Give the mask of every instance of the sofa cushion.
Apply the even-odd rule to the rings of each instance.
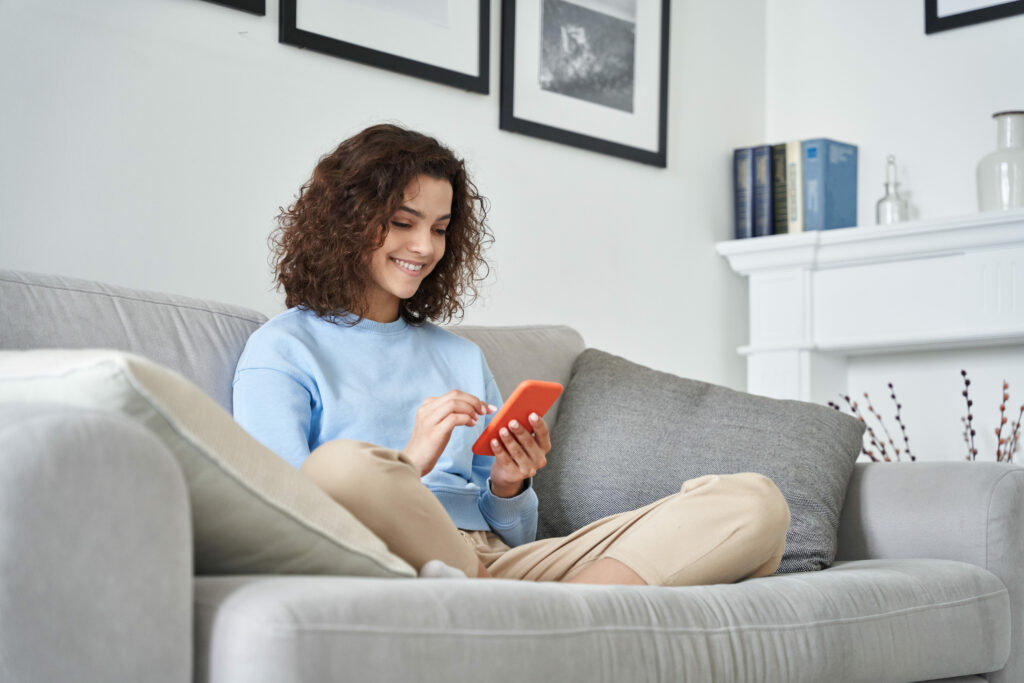
[[[829,566],[835,557],[838,522],[848,482],[861,447],[862,422],[832,409],[803,402],[771,399],[655,371],[610,354],[589,348],[577,358],[552,437],[553,446],[546,466],[533,481],[540,500],[539,537],[563,536],[604,516],[635,509],[678,491],[685,480],[705,475],[756,472],[773,479],[788,501],[792,517],[779,573],[820,569]]]
[[[40,348],[113,348],[142,355],[185,376],[230,412],[232,395],[231,382],[237,361],[249,335],[267,320],[265,315],[247,308],[180,296],[137,290],[80,279],[0,269],[0,349],[25,350]]]
[[[549,681],[726,681],[762,683],[916,681],[997,670],[1005,663],[1011,643],[1009,602],[1006,589],[994,575],[974,565],[946,560],[868,560],[811,573],[769,577],[735,584],[690,587],[608,586],[501,580],[456,580],[416,581],[334,577],[204,577],[195,581],[196,683],[248,682],[391,681],[528,680]]]
[[[168,447],[179,463],[189,491],[197,573],[254,573],[349,574],[376,576],[415,576],[413,568],[389,551],[381,540],[303,475],[247,434],[220,406],[182,376],[137,355],[107,350],[39,350],[18,352],[0,352],[0,401],[53,402],[125,414],[148,429]]]

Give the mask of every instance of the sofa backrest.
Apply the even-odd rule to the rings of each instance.
[[[230,412],[233,373],[246,340],[267,318],[263,314],[242,307],[172,295],[134,290],[85,280],[0,269],[0,349],[65,348],[112,348],[139,354],[174,370],[190,379]]]
[[[566,326],[539,325],[516,327],[480,326],[455,326],[448,329],[475,342],[483,352],[503,397],[507,398],[519,383],[527,378],[560,382],[563,387],[567,386],[575,359],[585,348],[584,340],[576,330]],[[550,428],[554,426],[561,399],[548,411],[545,419]]]
[[[0,269],[0,349],[65,348],[110,348],[137,353],[174,370],[194,382],[231,413],[232,380],[237,361],[250,334],[268,319],[265,315],[250,309],[211,301],[125,288],[86,280]],[[577,331],[565,326],[486,327],[480,326],[456,326],[449,329],[479,344],[503,395],[507,397],[519,382],[527,378],[557,381],[566,386],[574,360],[585,346]],[[548,424],[554,426],[558,403],[548,413]]]

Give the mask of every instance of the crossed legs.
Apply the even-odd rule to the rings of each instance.
[[[438,559],[470,576],[601,584],[644,585],[691,585],[729,582],[773,574],[781,560],[790,516],[786,502],[772,481],[758,474],[711,475],[686,481],[678,492],[644,507],[597,520],[567,537],[546,539],[506,550],[486,565],[458,530],[436,497],[421,483],[416,467],[397,451],[354,441],[339,440],[326,443],[311,454],[300,470],[387,543],[390,550],[419,570],[429,560]]]

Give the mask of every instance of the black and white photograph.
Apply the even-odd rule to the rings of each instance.
[[[669,0],[513,0],[503,3],[502,32],[501,129],[662,167],[666,166]]]
[[[490,4],[488,0],[469,1],[463,0],[281,0],[279,40],[283,43],[483,94],[489,93],[489,50]]]
[[[608,5],[618,11],[618,15],[590,9],[566,0],[544,0],[542,22],[543,33],[539,82],[543,89],[629,112],[633,111],[635,68],[635,33],[637,0],[622,0]]]

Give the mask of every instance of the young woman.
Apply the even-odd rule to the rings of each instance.
[[[680,492],[639,509],[599,520],[567,537],[535,541],[538,501],[530,479],[544,466],[551,444],[545,420],[532,414],[528,424],[510,423],[491,444],[496,456],[473,456],[471,446],[503,401],[485,359],[476,345],[431,323],[459,316],[486,267],[481,253],[490,240],[485,201],[467,175],[463,161],[433,138],[391,125],[377,125],[358,133],[321,159],[293,205],[282,212],[272,240],[278,284],[284,288],[288,310],[269,321],[249,338],[234,377],[234,417],[256,438],[307,475],[424,575],[448,565],[470,576],[599,583],[678,585],[727,582],[774,573],[781,559],[790,516],[786,502],[770,479],[752,473],[703,477],[685,482]]]

